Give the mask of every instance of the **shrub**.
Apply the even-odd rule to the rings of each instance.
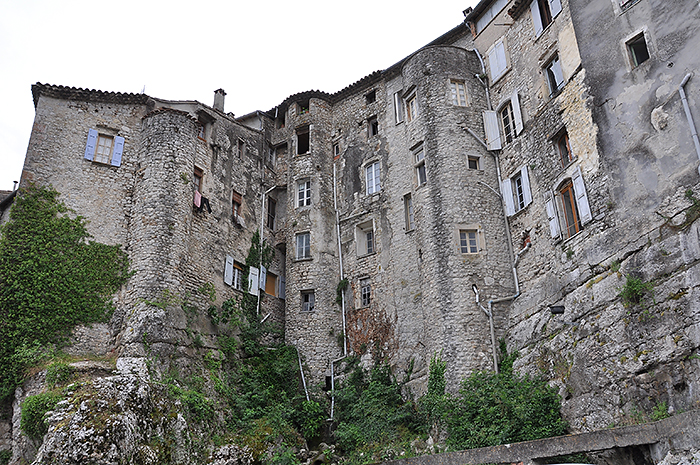
[[[62,399],[62,395],[54,392],[47,392],[32,396],[28,396],[22,404],[21,411],[21,418],[20,427],[24,434],[33,439],[40,439],[48,432],[48,427],[44,421],[44,417],[47,412],[53,410],[57,403]]]
[[[626,277],[626,283],[620,290],[620,296],[623,302],[626,306],[635,305],[642,303],[644,297],[648,294],[653,293],[653,284],[650,282],[645,282],[640,278],[628,274]]]

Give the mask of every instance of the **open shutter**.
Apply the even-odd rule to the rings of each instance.
[[[259,289],[261,289],[265,290],[266,286],[267,278],[267,268],[261,265],[260,270],[260,275],[258,285]]]
[[[543,30],[541,17],[539,11],[538,0],[533,0],[530,6],[531,16],[532,14],[533,25],[536,37],[537,37],[541,34]]]
[[[97,130],[93,129],[89,129],[87,142],[85,151],[84,158],[92,162],[96,149],[98,134]]]
[[[511,97],[511,105],[513,110],[513,114],[515,122],[515,132],[516,136],[522,132],[523,128],[523,123],[521,110],[519,102],[518,92],[515,88]]]
[[[561,0],[549,0],[550,10],[552,18],[555,18],[562,10]]]
[[[483,113],[485,136],[486,134],[486,141],[488,150],[496,150],[501,149],[502,146],[500,136],[500,131],[498,123],[497,111],[484,111]]]
[[[507,67],[507,64],[505,50],[505,45],[502,40],[498,43],[497,43],[495,48],[496,54],[497,63],[498,71],[498,77],[504,72]]]
[[[586,224],[592,220],[592,216],[583,179],[581,174],[580,167],[577,166],[575,171],[572,176],[572,181],[577,204],[582,224]]]
[[[521,169],[521,176],[523,192],[524,202],[524,207],[528,206],[532,201],[532,197],[529,179],[527,166],[523,166]]]
[[[227,255],[225,261],[224,279],[224,283],[228,285],[233,285],[233,261],[234,263],[233,256]]]
[[[114,141],[115,144],[111,164],[113,166],[119,167],[121,164],[122,156],[124,145],[125,139],[120,136],[115,136]]]
[[[561,232],[557,213],[556,209],[556,205],[552,193],[549,191],[545,193],[546,209],[547,216],[549,224],[551,237],[556,239],[560,238]]]
[[[502,195],[505,203],[506,211],[506,215],[509,216],[513,215],[515,212],[511,181],[509,178],[502,181],[501,186]]]
[[[404,118],[404,111],[403,100],[399,92],[395,92],[394,95],[394,104],[396,124],[403,122]]]
[[[248,292],[253,295],[259,295],[259,272],[258,268],[250,267],[249,271],[248,282]]]
[[[278,296],[281,300],[286,298],[286,281],[284,277],[280,275],[278,282],[279,285]]]
[[[559,56],[551,63],[551,70],[554,75],[556,81],[557,89],[559,89],[563,86],[564,80],[563,73],[562,71]]]

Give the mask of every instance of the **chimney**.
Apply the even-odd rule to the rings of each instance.
[[[224,112],[224,102],[226,93],[223,89],[219,89],[215,91],[214,103],[213,106],[214,109],[219,111]]]

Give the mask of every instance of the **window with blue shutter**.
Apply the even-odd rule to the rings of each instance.
[[[124,137],[101,134],[95,129],[89,129],[87,141],[84,156],[85,159],[96,163],[107,164],[117,167],[121,166],[125,140]]]
[[[93,160],[97,144],[98,132],[94,129],[90,129],[88,133],[88,137],[85,151],[84,158],[91,161]]]
[[[114,137],[114,150],[112,155],[111,164],[112,166],[119,167],[121,164],[125,138],[118,136]]]

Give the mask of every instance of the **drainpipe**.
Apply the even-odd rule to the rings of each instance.
[[[698,137],[698,134],[689,106],[685,91],[685,86],[691,77],[691,73],[687,73],[679,87],[679,92],[686,115],[691,132],[696,152],[699,159],[700,159],[700,141]],[[700,166],[698,169],[700,174]]]
[[[347,338],[346,323],[345,300],[345,293],[344,290],[341,294],[342,319],[343,329],[343,356],[331,361],[331,409],[329,421],[333,421],[334,417],[335,387],[334,382],[335,375],[334,370],[335,364],[347,357]],[[334,206],[336,218],[336,232],[337,236],[340,274],[340,280],[344,280],[342,248],[341,246],[340,225],[337,198],[337,183],[336,164],[334,161],[333,170],[333,180]]]
[[[263,238],[264,240],[263,230],[264,226],[265,204],[265,199],[268,194],[277,188],[274,186],[265,191],[261,195],[261,210],[260,233],[259,256],[259,270],[261,270],[262,264]],[[260,303],[261,299],[259,286],[259,282],[258,280],[257,299],[257,308],[256,313],[259,314],[260,312]],[[264,165],[263,167],[263,174],[264,172]]]
[[[488,86],[482,79],[480,75],[476,74],[475,76],[480,82],[484,86],[486,94],[487,102],[487,106],[489,110],[493,110],[492,109],[489,90]],[[476,48],[473,49],[477,56],[480,62],[482,71],[482,75],[486,75],[484,62],[479,52]]]

